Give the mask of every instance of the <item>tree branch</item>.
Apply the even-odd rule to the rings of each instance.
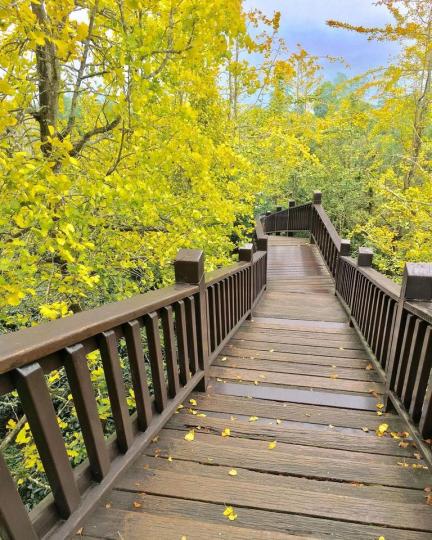
[[[93,137],[99,134],[103,134],[112,131],[119,124],[121,120],[121,116],[117,116],[113,121],[109,123],[104,126],[95,128],[89,131],[77,142],[73,145],[73,149],[68,154],[73,157],[79,154],[84,145]]]

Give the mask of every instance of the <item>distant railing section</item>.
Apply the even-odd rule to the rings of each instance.
[[[307,222],[311,241],[317,245],[335,282],[335,290],[350,317],[350,323],[355,326],[377,360],[386,383],[385,408],[394,407],[414,426],[416,441],[423,452],[429,452],[429,461],[432,456],[422,440],[432,437],[432,264],[416,263],[406,263],[402,285],[397,284],[372,268],[373,252],[367,248],[360,248],[357,261],[350,257],[350,241],[341,239],[321,204],[321,192],[315,192],[312,203],[296,207],[291,204],[284,211],[279,207],[277,211],[261,217],[264,233],[269,234],[285,232],[289,235],[295,230],[304,230]],[[291,222],[289,216],[302,216]]]
[[[129,463],[155,436],[180,404],[193,389],[206,390],[210,364],[244,319],[250,315],[266,285],[267,237],[261,232],[257,242],[259,251],[251,243],[239,249],[239,263],[204,275],[204,254],[198,250],[180,250],[174,264],[176,281],[175,285],[14,333],[0,336],[0,396],[17,391],[52,492],[30,515],[26,511],[4,460],[0,453],[0,537],[7,539],[66,538],[77,529],[80,522]],[[46,377],[55,370],[64,369],[66,374],[81,433],[87,452],[87,460],[73,469],[71,464]],[[115,431],[111,437],[106,438],[100,418],[87,355],[96,351],[100,354]],[[121,364],[128,364],[136,411],[131,415],[127,398],[129,394]]]

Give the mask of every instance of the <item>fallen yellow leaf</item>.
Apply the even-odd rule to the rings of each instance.
[[[189,442],[191,442],[193,441],[195,437],[195,433],[193,429],[187,433],[184,437],[185,440]]]
[[[273,442],[269,442],[268,447],[268,449],[274,449],[276,447],[277,443],[277,441],[271,441]]]
[[[207,415],[203,413],[199,413],[195,416],[200,417],[206,417]]]
[[[227,473],[231,476],[237,476],[237,471],[236,469],[232,469]]]
[[[366,427],[362,427],[362,431],[367,432],[369,432],[369,429]]]
[[[376,431],[377,436],[382,437],[387,431],[389,427],[389,425],[385,423],[379,425]]]
[[[258,420],[258,417],[256,416],[250,416],[249,418],[249,422],[254,422]]]
[[[384,404],[382,403],[378,403],[377,402],[376,407],[381,410],[382,409],[384,408]]]
[[[225,428],[221,433],[222,437],[229,437],[230,435],[230,428]]]
[[[375,413],[379,416],[382,416],[383,415],[382,411],[378,411]]]
[[[223,515],[227,517],[228,519],[232,521],[236,519],[237,519],[237,514],[236,514],[234,509],[232,506],[228,506],[223,513]]]
[[[197,401],[196,400],[191,398],[189,401],[189,403],[194,406],[198,405],[197,404]]]
[[[279,419],[276,419],[276,422],[278,425],[282,423],[283,422]]]
[[[168,458],[168,462],[172,462],[173,460],[172,456],[168,456],[167,460]]]

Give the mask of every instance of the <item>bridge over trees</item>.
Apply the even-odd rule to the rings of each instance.
[[[37,450],[51,493],[28,514],[3,458],[0,463],[0,518],[2,537],[17,540],[44,538],[219,538],[392,538],[425,540],[432,534],[432,514],[429,503],[432,423],[432,266],[408,263],[400,286],[372,268],[373,251],[361,247],[356,259],[350,257],[350,243],[340,238],[322,206],[320,192],[315,192],[312,202],[267,213],[257,219],[253,242],[238,249],[238,263],[205,274],[202,251],[181,249],[174,263],[175,285],[0,337],[0,395],[17,392],[31,435],[23,442]],[[66,440],[58,409],[62,407],[48,383],[53,373],[64,372],[76,416],[75,437],[85,444],[85,457],[75,466],[72,441]],[[107,417],[99,412],[91,366],[97,356],[104,377],[113,431],[107,432]]]

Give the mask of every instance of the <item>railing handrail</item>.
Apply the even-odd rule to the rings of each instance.
[[[121,325],[131,320],[139,318],[150,312],[159,310],[160,308],[194,294],[198,291],[198,286],[180,283],[134,296],[124,300],[110,303],[66,317],[51,321],[41,323],[35,326],[0,335],[0,375],[16,368],[22,367],[71,345]]]

